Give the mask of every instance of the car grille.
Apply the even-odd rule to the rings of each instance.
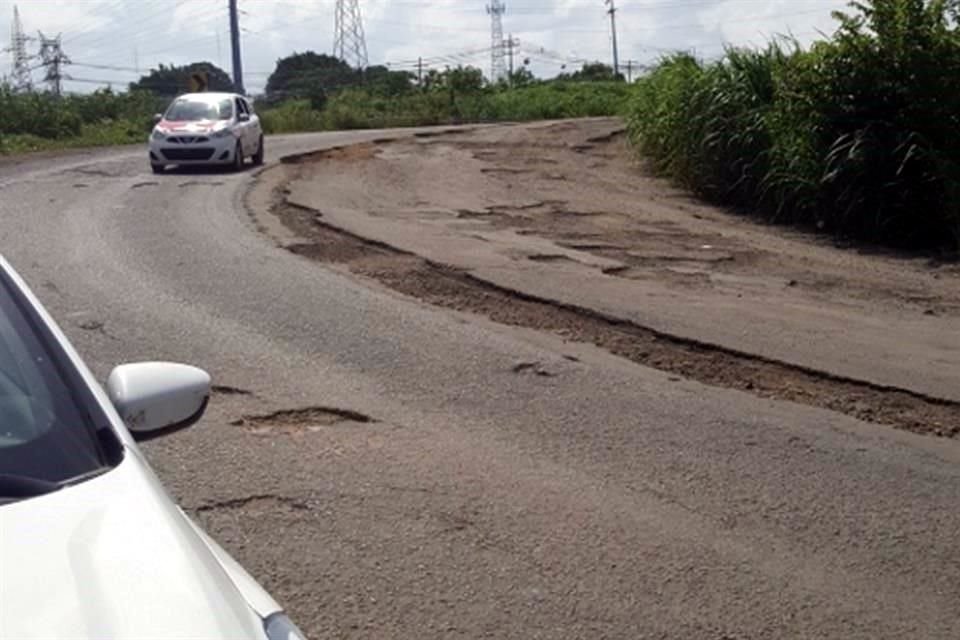
[[[166,139],[166,142],[173,144],[192,144],[209,142],[209,138],[205,136],[171,136]]]
[[[167,159],[172,161],[181,160],[189,161],[190,160],[209,160],[213,155],[215,150],[211,148],[163,148],[162,153]]]

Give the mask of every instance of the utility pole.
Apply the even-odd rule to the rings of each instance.
[[[614,77],[619,76],[619,65],[618,54],[617,35],[615,18],[615,14],[617,10],[615,6],[615,0],[605,0],[605,4],[608,4],[610,8],[607,12],[610,16],[612,40]]]
[[[506,11],[506,4],[501,0],[491,0],[491,2],[487,7],[487,12],[491,17],[491,74],[490,76],[491,84],[503,79],[506,74],[504,55],[504,44],[502,22],[502,16]]]
[[[12,85],[15,91],[28,92],[32,90],[32,80],[30,72],[29,57],[26,51],[26,44],[30,39],[24,33],[16,4],[13,10],[13,20],[11,30],[11,41],[10,50],[12,57]]]
[[[46,71],[44,80],[48,83],[50,90],[56,97],[60,97],[62,93],[62,66],[70,63],[69,58],[63,53],[61,43],[61,33],[53,38],[47,38],[39,31],[41,65],[45,67]]]
[[[423,65],[422,56],[419,56],[418,59],[417,74],[418,82],[418,86],[422,88],[423,78]]]
[[[514,67],[514,58],[513,51],[514,43],[512,35],[513,34],[509,34],[507,42],[508,52],[508,84],[512,85],[513,81]]]
[[[239,17],[238,13],[237,0],[228,0],[230,19],[233,77],[235,91],[240,94],[244,94],[243,77],[241,53],[240,40]]]

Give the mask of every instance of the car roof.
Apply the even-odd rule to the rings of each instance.
[[[240,94],[224,92],[204,92],[202,93],[188,93],[177,96],[176,100],[185,99],[190,99],[200,101],[216,101],[225,99],[240,98],[246,98]]]

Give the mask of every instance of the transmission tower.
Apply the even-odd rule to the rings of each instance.
[[[63,53],[60,34],[53,38],[47,38],[39,31],[41,65],[46,69],[44,81],[48,84],[50,92],[59,97],[62,92],[62,66],[70,63],[69,58]]]
[[[506,68],[502,21],[502,16],[506,11],[506,4],[500,0],[492,0],[487,7],[487,12],[491,17],[491,72],[490,76],[491,82],[497,82],[505,78],[507,73]]]
[[[334,56],[361,70],[368,66],[368,56],[359,4],[359,0],[337,0],[335,10]]]
[[[12,57],[12,68],[11,83],[14,90],[22,92],[26,92],[32,90],[32,81],[29,62],[31,57],[27,54],[26,45],[30,39],[24,34],[17,6],[15,5],[13,11],[13,19],[11,31],[11,44],[9,49]]]

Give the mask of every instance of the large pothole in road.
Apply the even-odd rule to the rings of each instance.
[[[872,384],[668,334],[601,313],[493,285],[459,269],[440,265],[376,242],[371,242],[326,224],[319,212],[286,204],[282,174],[279,183],[266,181],[257,187],[272,189],[271,210],[287,227],[306,241],[286,246],[289,251],[316,261],[346,265],[352,272],[374,279],[397,291],[436,306],[483,315],[498,323],[550,332],[572,341],[593,344],[636,363],[717,387],[740,390],[761,397],[795,402],[839,412],[859,419],[918,433],[955,438],[960,437],[960,403],[902,389]],[[334,422],[348,420],[339,413],[284,412],[245,423],[251,429],[317,429]]]
[[[234,426],[238,426],[258,435],[289,434],[297,434],[315,432],[337,425],[376,423],[374,419],[364,414],[354,411],[336,408],[317,406],[277,411],[268,414],[256,415],[246,415],[229,423]]]

